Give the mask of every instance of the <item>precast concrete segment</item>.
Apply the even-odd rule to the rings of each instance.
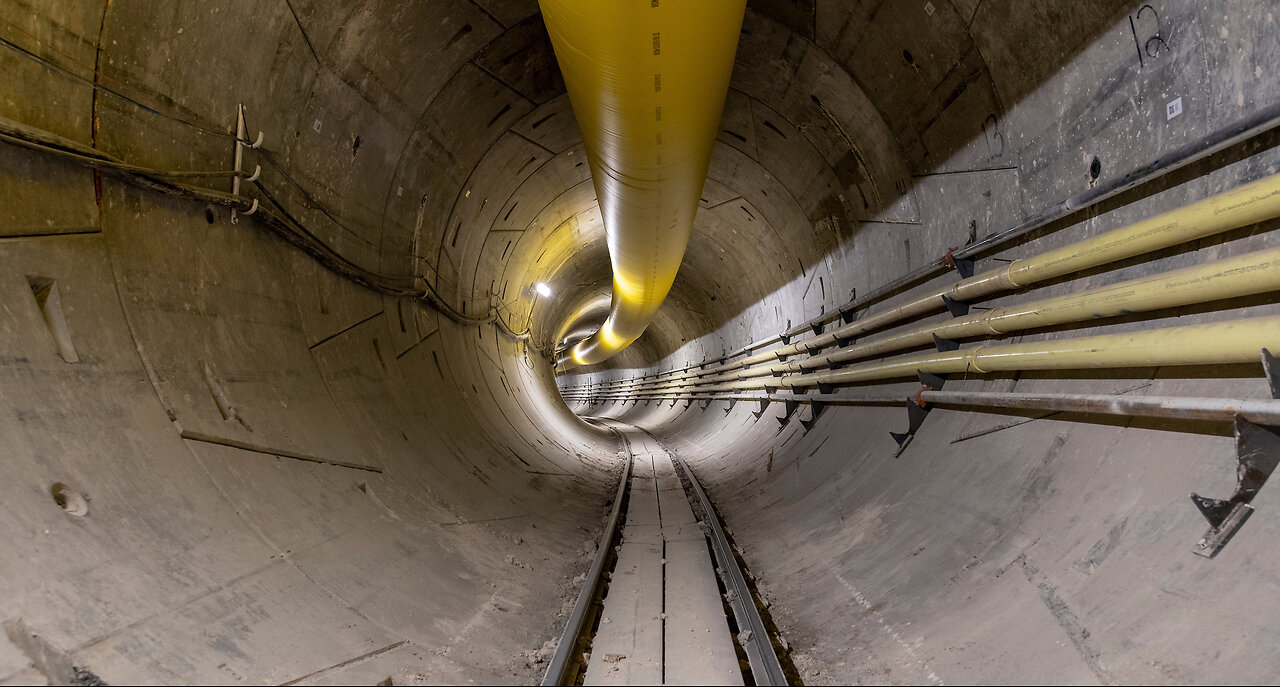
[[[721,601],[715,570],[702,532],[669,455],[651,436],[633,429],[622,429],[628,436],[638,467],[633,473],[626,526],[595,637],[584,685],[656,684],[742,685],[743,680]]]
[[[606,231],[613,274],[613,294],[609,315],[594,335],[572,347],[564,365],[600,363],[623,349],[642,334],[671,288],[685,252],[721,118],[745,8],[745,0],[708,0],[704,2],[596,2],[592,0],[539,0],[542,12],[583,138]]]

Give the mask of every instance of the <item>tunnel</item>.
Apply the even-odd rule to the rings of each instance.
[[[1265,483],[1280,458],[1280,255],[1280,131],[1280,10],[1271,1],[749,0],[687,247],[669,295],[635,342],[605,362],[565,366],[562,353],[598,331],[610,311],[612,263],[588,153],[542,12],[535,0],[202,0],[0,0],[0,626],[0,684],[537,684],[561,658],[611,671],[639,658],[589,649],[590,632],[631,631],[607,606],[624,585],[625,523],[658,474],[698,520],[692,539],[737,684],[775,684],[741,653],[753,638],[734,612],[761,619],[755,642],[775,653],[786,682],[811,684],[1272,683],[1280,672],[1279,486]],[[663,553],[662,601],[696,588]],[[671,633],[676,601],[644,620]]]

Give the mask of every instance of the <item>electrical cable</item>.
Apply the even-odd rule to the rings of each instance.
[[[516,340],[528,340],[530,331],[517,332],[499,317],[495,306],[483,317],[471,316],[451,306],[430,283],[415,276],[395,276],[382,274],[363,267],[347,258],[307,228],[258,180],[251,182],[266,203],[260,203],[254,215],[261,223],[332,271],[354,282],[383,294],[422,300],[452,321],[465,326],[480,326],[493,323],[497,329]],[[119,178],[145,189],[236,208],[245,213],[251,209],[252,199],[207,187],[178,183],[171,179],[186,178],[247,177],[246,173],[233,171],[177,171],[156,169],[129,164],[100,151],[48,132],[0,116],[0,142],[61,158]],[[280,163],[273,158],[269,162],[278,169]],[[334,219],[329,212],[321,209],[327,217]]]

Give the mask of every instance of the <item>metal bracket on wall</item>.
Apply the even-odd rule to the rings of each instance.
[[[1268,382],[1271,395],[1273,399],[1280,399],[1280,362],[1271,353],[1269,349],[1263,348],[1261,351],[1261,361],[1265,376]]]
[[[857,312],[853,302],[856,301],[856,289],[851,289],[851,293],[850,302],[839,309],[841,321],[845,324],[851,324],[857,316]]]
[[[932,336],[935,348],[939,352],[948,352],[958,350],[960,346],[959,342],[954,340],[941,338],[937,334],[933,334]]]
[[[942,295],[941,297],[949,313],[954,317],[960,317],[968,314],[970,307],[968,303],[958,301],[946,295]]]
[[[752,411],[754,416],[755,416],[756,420],[760,419],[769,406],[770,400],[766,398],[767,399],[760,399],[758,402],[759,406],[757,411]]]
[[[891,436],[898,445],[898,448],[894,455],[896,459],[908,446],[930,411],[931,406],[922,400],[921,393],[927,390],[941,390],[946,380],[945,375],[940,375],[923,372],[918,370],[917,375],[922,386],[915,396],[907,399],[907,406],[909,425],[905,433],[890,432]]]
[[[737,399],[733,398],[728,400],[728,404],[725,410],[725,414],[728,415],[732,410],[737,403]]]
[[[827,404],[819,401],[814,401],[810,403],[810,415],[808,419],[802,417],[800,421],[806,432],[810,431],[827,408]]]
[[[947,252],[942,261],[945,266],[955,268],[963,280],[972,277],[975,272],[975,258],[956,257],[954,254],[957,248],[952,248]]]
[[[711,399],[703,399],[701,403],[701,409],[705,411],[711,405],[712,401]]]
[[[1237,488],[1230,499],[1224,500],[1204,497],[1192,492],[1190,498],[1210,525],[1210,529],[1194,548],[1194,553],[1209,558],[1214,558],[1239,530],[1255,509],[1249,504],[1280,462],[1280,427],[1256,424],[1236,414],[1234,422],[1237,460]],[[1260,350],[1260,359],[1272,398],[1280,400],[1280,364],[1267,348]]]
[[[794,415],[800,404],[800,401],[790,400],[784,400],[784,415],[780,417],[774,418],[780,423],[779,431],[785,428],[789,421]]]
[[[232,181],[232,194],[236,196],[240,195],[243,167],[243,155],[245,149],[256,149],[261,147],[264,141],[264,133],[259,130],[257,139],[251,143],[247,138],[247,130],[245,116],[245,108],[243,104],[237,104],[237,116],[236,135],[234,147],[234,170],[236,174]],[[250,210],[240,213],[234,206],[231,210],[231,223],[237,224],[239,214],[251,215],[258,209],[258,200],[254,198]],[[255,166],[255,172],[245,180],[252,182],[257,180],[261,172],[261,166]]]
[[[1237,487],[1234,494],[1227,500],[1214,499],[1192,493],[1190,498],[1209,523],[1210,528],[1192,551],[1207,558],[1214,558],[1239,530],[1255,509],[1249,504],[1280,462],[1280,432],[1277,428],[1255,424],[1236,415],[1235,432],[1237,455]]]

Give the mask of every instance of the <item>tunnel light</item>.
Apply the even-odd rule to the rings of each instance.
[[[537,293],[543,297],[547,297],[551,296],[552,292],[551,288],[546,284],[542,282],[537,282],[534,287]]]

